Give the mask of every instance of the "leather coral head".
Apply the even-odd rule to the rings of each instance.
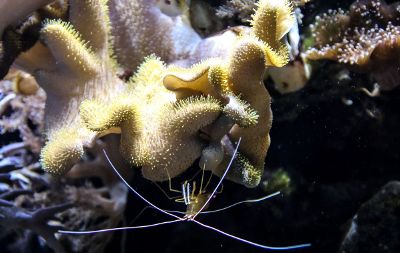
[[[104,101],[109,101],[121,89],[123,82],[117,78],[115,65],[110,47],[108,12],[106,1],[70,0],[69,21],[65,22],[58,20],[48,20],[41,31],[41,40],[44,46],[40,48],[41,62],[29,66],[39,84],[47,93],[45,112],[47,142],[41,153],[41,159],[44,169],[54,174],[62,174],[69,170],[81,157],[84,153],[84,147],[90,147],[96,138],[96,132],[87,129],[80,119],[79,112],[79,105],[86,99],[93,99],[100,98]]]
[[[97,138],[112,133],[121,134],[120,152],[125,160],[133,166],[141,167],[144,177],[154,181],[163,181],[181,174],[200,157],[200,164],[218,175],[222,173],[232,154],[234,143],[242,138],[239,154],[227,178],[249,187],[255,187],[260,181],[264,166],[264,161],[270,142],[269,136],[272,120],[269,95],[262,82],[265,69],[269,66],[283,66],[288,60],[288,51],[283,40],[293,21],[292,9],[288,1],[273,1],[261,0],[253,17],[252,28],[245,29],[233,36],[232,46],[226,48],[227,54],[207,55],[207,59],[199,59],[199,54],[187,55],[189,62],[193,61],[198,63],[188,68],[168,65],[155,56],[147,57],[131,80],[125,83],[117,77],[116,64],[112,56],[108,8],[104,0],[70,0],[69,22],[53,20],[47,21],[41,32],[42,47],[40,53],[46,57],[36,65],[30,66],[40,85],[47,91],[46,118],[46,133],[48,140],[42,151],[42,164],[45,169],[54,174],[64,174],[83,156],[85,147],[90,147]],[[136,2],[142,7],[134,10],[159,15],[141,0]],[[207,43],[198,45],[195,50],[207,50]],[[213,39],[211,43],[223,43]],[[113,1],[121,4],[125,1]]]

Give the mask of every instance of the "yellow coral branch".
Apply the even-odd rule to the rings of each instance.
[[[75,30],[71,24],[60,20],[48,20],[41,31],[41,35],[48,48],[50,49],[54,56],[58,60],[58,64],[62,64],[66,68],[73,72],[75,75],[90,74],[94,73],[97,63],[90,49],[86,45],[87,42],[83,41],[79,33]]]
[[[97,100],[87,100],[82,102],[80,108],[80,115],[86,126],[91,130],[98,132],[102,132],[114,127],[119,128],[125,121],[130,120],[134,120],[135,116],[135,109],[132,97],[126,96],[122,96],[114,99],[111,103],[106,105],[101,102]]]

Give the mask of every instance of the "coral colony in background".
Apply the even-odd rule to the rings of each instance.
[[[316,22],[312,27],[313,34],[315,35],[315,47],[306,52],[308,58],[313,60],[324,59],[334,60],[347,65],[351,68],[358,71],[370,73],[376,80],[382,89],[390,90],[394,88],[399,84],[400,72],[398,68],[400,64],[398,57],[400,53],[400,7],[398,3],[388,4],[383,1],[374,1],[357,1],[350,6],[348,11],[340,10],[330,11],[317,18]]]
[[[133,0],[1,0],[0,6],[0,115],[1,140],[0,156],[0,241],[6,252],[108,252],[113,248],[142,251],[130,234],[103,233],[75,236],[57,233],[58,230],[84,231],[130,225],[142,206],[128,204],[128,189],[111,169],[103,154],[104,149],[122,175],[135,187],[147,183],[141,192],[161,202],[164,194],[173,195],[168,186],[197,180],[196,173],[219,176],[224,173],[239,141],[238,152],[224,181],[226,185],[217,198],[228,204],[250,198],[247,192],[264,196],[278,190],[285,195],[275,202],[255,203],[262,210],[258,214],[251,204],[230,215],[224,215],[228,222],[218,228],[236,228],[245,238],[276,245],[313,242],[312,252],[400,252],[396,213],[399,209],[400,183],[389,181],[398,179],[399,155],[385,150],[400,150],[398,130],[400,117],[397,92],[400,81],[400,3],[374,0],[340,1],[336,5],[328,1],[250,0],[189,1]],[[239,242],[220,243],[212,231],[201,236],[186,234],[180,224],[170,235],[152,234],[150,246],[168,252],[183,249],[195,252],[241,251],[258,250],[249,246],[236,247]],[[339,211],[326,207],[325,202],[344,207]],[[190,249],[185,239],[198,246]],[[368,233],[377,224],[377,233]],[[340,159],[348,154],[351,162]]]

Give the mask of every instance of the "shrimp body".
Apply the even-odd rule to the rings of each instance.
[[[182,184],[182,188],[181,195],[182,193],[182,198],[175,200],[178,202],[183,202],[186,206],[186,211],[184,216],[183,219],[188,220],[193,220],[196,215],[203,209],[207,209],[209,205],[208,200],[210,198],[211,194],[206,192],[206,190],[201,188],[203,184],[204,170],[203,172],[202,179],[201,183],[200,188],[197,194],[196,193],[196,183],[197,182],[193,181],[192,186],[192,188],[190,182],[186,181]]]
[[[207,201],[210,196],[210,194],[206,193],[200,193],[193,198],[191,196],[190,201],[187,205],[186,212],[184,218],[187,219],[193,219],[194,217],[203,207],[205,205],[204,209],[207,209],[208,207],[208,203],[206,204]]]

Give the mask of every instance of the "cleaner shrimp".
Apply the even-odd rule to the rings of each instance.
[[[187,207],[185,212],[177,211],[173,211],[162,209],[145,198],[128,183],[115,167],[104,150],[103,152],[110,165],[117,175],[132,192],[150,207],[174,219],[151,224],[135,226],[117,227],[113,228],[85,231],[58,230],[58,233],[65,234],[81,235],[116,231],[121,230],[128,230],[148,228],[186,221],[188,222],[192,222],[200,226],[241,242],[261,249],[272,250],[290,250],[303,248],[312,246],[310,243],[300,244],[288,246],[270,246],[257,243],[234,235],[196,220],[196,217],[201,214],[219,212],[243,203],[257,202],[279,195],[280,191],[258,199],[248,200],[241,201],[220,209],[209,211],[204,211],[208,206],[211,200],[217,192],[228,172],[236,156],[241,139],[239,139],[231,159],[225,171],[211,193],[208,193],[202,190],[202,182],[198,194],[195,194],[195,181],[193,184],[193,190],[191,190],[190,183],[189,181],[185,181],[182,185],[182,199],[186,206]],[[183,214],[182,218],[175,214]]]

